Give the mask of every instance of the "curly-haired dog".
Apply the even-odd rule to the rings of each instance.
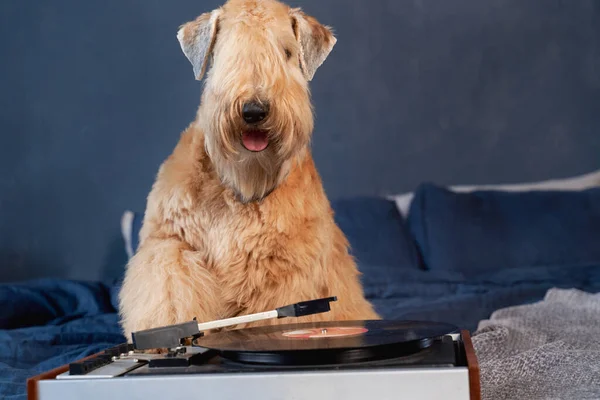
[[[332,312],[299,318],[297,322],[324,320],[379,319],[364,295],[357,266],[349,254],[347,240],[334,221],[332,211],[310,153],[309,144],[313,129],[313,118],[308,83],[337,42],[330,29],[302,11],[273,0],[230,0],[221,7],[183,25],[177,34],[182,50],[191,63],[196,79],[206,78],[196,120],[184,131],[176,148],[160,168],[147,202],[139,248],[128,264],[120,295],[120,311],[123,331],[128,338],[133,331],[196,319],[200,322],[268,310],[294,302],[336,295],[339,301],[332,303]],[[279,323],[273,320],[262,323]]]

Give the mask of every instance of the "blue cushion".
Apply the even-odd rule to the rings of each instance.
[[[350,252],[355,258],[359,266],[363,270],[368,267],[395,268],[408,268],[419,269],[418,252],[401,215],[395,203],[384,198],[361,196],[337,199],[331,202],[335,221],[346,236],[350,244]]]
[[[331,203],[336,223],[345,234],[350,242],[351,252],[362,269],[378,266],[385,268],[390,267],[419,268],[418,252],[409,234],[404,221],[393,201],[376,197],[352,197],[335,200]],[[123,219],[123,237],[130,256],[136,251],[139,241],[139,233],[143,220],[143,214],[135,212],[127,211]]]
[[[432,184],[422,184],[417,188],[407,219],[409,228],[416,242],[426,267],[431,270],[457,271],[466,274],[476,274],[512,268],[549,267],[557,266],[571,267],[589,264],[600,264],[600,188],[577,191],[539,191],[521,192],[479,191],[468,193],[456,193]]]

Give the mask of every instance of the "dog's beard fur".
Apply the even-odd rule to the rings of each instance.
[[[313,128],[313,113],[308,87],[300,72],[289,67],[279,51],[266,51],[262,45],[263,52],[235,53],[222,50],[215,55],[216,62],[207,79],[198,115],[198,121],[205,136],[205,148],[223,184],[234,191],[239,200],[246,203],[262,199],[274,190],[287,176],[295,160],[299,161],[305,153]],[[250,127],[242,120],[242,105],[249,100],[268,102],[268,116],[259,126]],[[241,142],[242,132],[254,128],[268,131],[269,146],[261,152],[252,152],[244,148]],[[224,44],[222,49],[229,48]]]
[[[226,112],[214,110],[212,127],[205,131],[205,148],[223,184],[233,190],[242,202],[250,202],[260,200],[269,194],[286,178],[294,161],[301,158],[309,140],[309,134],[302,132],[296,127],[302,124],[296,121],[293,115],[274,110],[271,104],[269,121],[263,124],[259,128],[268,132],[269,144],[267,148],[260,152],[252,152],[244,148],[241,142],[243,130],[250,128],[239,122],[239,112]],[[234,106],[224,110],[230,110],[239,108]]]

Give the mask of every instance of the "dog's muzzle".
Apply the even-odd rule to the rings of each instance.
[[[242,110],[242,116],[245,122],[249,125],[248,129],[244,130],[241,138],[243,146],[248,150],[254,152],[259,152],[265,150],[269,144],[268,132],[265,130],[259,129],[256,125],[260,124],[268,115],[268,106],[252,101],[244,104]]]

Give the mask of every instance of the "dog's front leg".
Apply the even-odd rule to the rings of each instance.
[[[119,297],[121,322],[123,333],[131,342],[131,332],[188,321],[196,317],[201,322],[218,319],[222,312],[218,293],[218,284],[207,268],[200,253],[192,249],[182,241],[173,238],[163,239],[151,239],[145,241],[129,263]]]

